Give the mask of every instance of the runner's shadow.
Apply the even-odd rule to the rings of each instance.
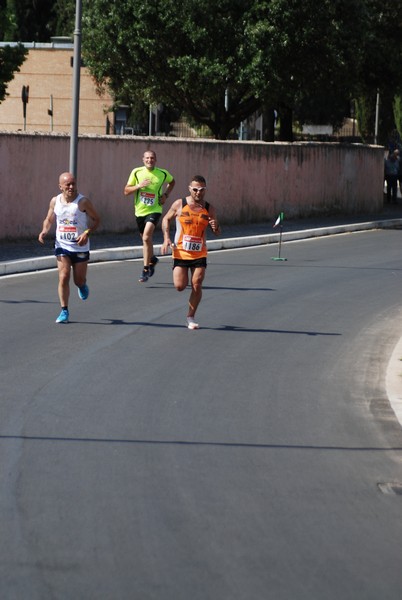
[[[241,287],[225,286],[221,286],[203,285],[203,290],[222,290],[246,292],[253,291],[272,292],[277,290],[275,288],[257,287]],[[150,289],[160,289],[173,288],[173,284],[156,284],[154,285],[148,285],[147,288]],[[191,289],[191,285],[187,285],[187,289]]]
[[[38,300],[24,299],[26,300],[1,300],[0,298],[0,303],[9,304],[55,304],[55,302]]]
[[[253,291],[272,292],[277,290],[275,288],[255,287],[243,287],[221,286],[215,286],[203,285],[203,290],[222,290],[247,291],[245,292],[251,291]]]
[[[240,333],[272,333],[296,335],[321,336],[341,336],[342,333],[295,330],[286,330],[266,328],[248,328],[239,326],[223,325],[216,327],[211,327],[201,326],[198,332],[207,331],[216,331]],[[132,322],[121,319],[102,319],[103,323],[96,322],[86,323],[97,325],[101,324],[108,325],[121,325],[160,328],[173,329],[187,329],[186,325],[178,324],[172,324],[149,322]]]

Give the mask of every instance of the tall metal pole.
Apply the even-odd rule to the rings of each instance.
[[[374,144],[377,145],[378,140],[379,122],[379,118],[380,100],[380,96],[379,91],[377,88],[376,103],[375,123],[375,129]]]
[[[69,168],[70,172],[77,176],[77,156],[78,138],[79,116],[80,79],[81,57],[81,31],[82,9],[82,0],[76,0],[76,12],[75,19],[74,42],[73,67],[73,95],[72,120],[70,142],[70,157]]]
[[[152,105],[149,105],[149,120],[148,135],[151,136],[152,136],[152,113],[153,115]]]

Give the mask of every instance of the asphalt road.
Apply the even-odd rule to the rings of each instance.
[[[0,431],[0,597],[6,600],[294,600],[400,600],[402,585],[402,497],[397,484],[402,481],[402,430],[388,402],[385,387],[386,367],[401,333],[401,233],[396,230],[380,230],[285,243],[279,262],[273,245],[210,253],[204,296],[198,314],[201,330],[190,331],[184,326],[188,291],[178,294],[171,285],[171,259],[163,259],[149,284],[137,284],[140,264],[135,261],[90,265],[89,279],[91,293],[87,303],[80,302],[74,290],[70,304],[70,325],[55,325],[58,308],[55,270],[0,279],[1,378]]]

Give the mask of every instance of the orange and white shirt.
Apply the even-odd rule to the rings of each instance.
[[[205,208],[197,206],[197,211],[188,205],[186,199],[183,197],[181,213],[176,216],[176,230],[172,254],[173,258],[184,260],[192,260],[207,257],[206,234],[206,230],[209,224],[209,214],[208,210],[210,204],[206,203]]]

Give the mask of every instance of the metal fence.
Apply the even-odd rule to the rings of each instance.
[[[340,129],[334,131],[331,127],[311,128],[307,128],[303,131],[294,130],[294,139],[302,141],[334,141],[361,142],[361,138],[358,129],[356,120],[347,118]],[[171,124],[171,129],[168,135],[176,137],[213,139],[214,137],[209,128],[195,125],[191,125],[184,119]],[[262,140],[261,130],[252,123],[245,123],[238,129],[234,130],[229,134],[228,139],[249,140]],[[279,140],[279,129],[276,129],[275,140]]]
[[[129,127],[122,123],[119,128],[115,128],[115,133],[130,135],[151,135],[161,137],[166,136],[171,137],[197,139],[214,139],[214,135],[208,127],[195,124],[191,124],[184,118],[183,118],[166,126],[162,132],[153,126],[146,128],[145,126]],[[362,142],[355,119],[346,118],[341,128],[334,130],[329,126],[307,126],[300,130],[294,129],[293,134],[295,141],[323,141],[346,142]],[[228,136],[228,140],[239,140],[260,141],[263,139],[262,132],[262,123],[257,120],[244,121],[239,128],[231,131]],[[279,128],[277,127],[275,131],[275,140],[279,140]]]

